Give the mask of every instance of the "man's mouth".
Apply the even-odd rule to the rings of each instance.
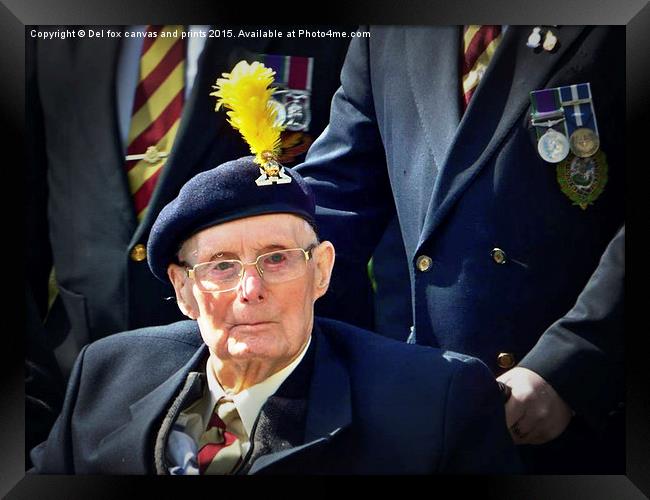
[[[269,321],[260,321],[258,322],[242,322],[234,324],[231,328],[232,329],[242,330],[247,331],[253,331],[263,329],[267,327],[273,323]]]

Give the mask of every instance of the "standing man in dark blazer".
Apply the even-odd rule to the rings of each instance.
[[[66,342],[56,353],[66,377],[76,356],[83,344],[122,330],[172,322],[182,318],[173,300],[173,290],[153,277],[148,268],[145,250],[151,225],[162,208],[192,175],[248,153],[247,148],[226,122],[225,114],[213,112],[214,103],[209,95],[216,79],[241,59],[260,59],[287,72],[276,77],[285,95],[299,94],[300,120],[286,130],[287,154],[281,161],[290,166],[304,157],[305,151],[326,125],[331,99],[338,85],[340,71],[349,39],[236,37],[240,27],[228,27],[231,32],[206,26],[180,28],[196,37],[184,39],[184,99],[176,136],[144,213],[136,214],[125,167],[129,133],[140,55],[145,42],[128,34],[146,32],[146,27],[82,27],[86,37],[41,39],[27,35],[27,112],[30,161],[27,174],[27,268],[29,292],[45,325],[45,333],[35,332],[31,337],[48,340],[47,350]],[[48,279],[53,267],[57,297],[48,308]],[[56,27],[34,27],[38,31],[53,31]],[[104,31],[102,36],[90,37],[90,33]],[[108,29],[121,36],[108,37]]]
[[[305,163],[297,168],[314,189],[318,202],[317,221],[324,237],[332,241],[339,252],[332,287],[347,281],[352,269],[370,257],[389,220],[397,214],[409,265],[413,326],[409,341],[453,350],[480,357],[512,392],[505,408],[508,424],[532,472],[623,472],[623,435],[607,440],[622,425],[624,225],[625,38],[623,28],[558,26],[491,28],[495,36],[485,50],[487,64],[478,57],[466,69],[464,59],[476,44],[469,33],[479,33],[480,27],[372,27],[368,38],[353,39],[343,70],[341,86],[334,97],[329,127],[311,148]],[[331,315],[350,301],[323,301],[319,314]],[[573,128],[588,128],[588,140],[572,134]],[[395,266],[389,258],[373,265]]]

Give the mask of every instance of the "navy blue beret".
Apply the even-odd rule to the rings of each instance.
[[[167,282],[167,267],[174,259],[181,244],[191,236],[201,230],[222,223],[251,216],[272,213],[291,213],[299,216],[314,224],[315,214],[314,194],[299,174],[288,168],[284,168],[284,174],[293,179],[289,183],[258,186],[254,181],[261,175],[259,166],[253,161],[253,155],[221,164],[215,168],[197,174],[184,185],[175,199],[163,208],[153,225],[149,236],[147,250],[149,266],[154,275],[163,282]]]

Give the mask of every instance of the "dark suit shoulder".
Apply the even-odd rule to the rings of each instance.
[[[367,373],[370,377],[380,374],[384,383],[411,380],[424,389],[421,384],[433,383],[437,385],[450,383],[458,370],[467,370],[472,372],[475,377],[493,381],[492,373],[483,362],[476,358],[459,353],[428,346],[409,344],[379,335],[373,332],[338,321],[319,317],[317,323],[321,329],[344,353],[350,362],[349,367],[353,373]]]
[[[382,435],[381,448],[371,449],[368,454],[376,459],[382,468],[386,449],[391,449],[391,463],[428,463],[427,472],[500,472],[513,470],[512,459],[514,448],[507,432],[502,400],[494,377],[486,365],[476,358],[431,347],[407,344],[337,321],[318,318],[317,323],[321,332],[345,365],[349,375],[352,410],[357,422],[363,422],[363,433],[369,436]],[[414,446],[404,447],[405,436]],[[408,430],[403,426],[406,418],[408,422]]]
[[[76,363],[79,370],[77,405],[83,408],[101,411],[109,406],[124,409],[165,382],[191,359],[203,345],[196,322],[192,321],[183,321],[163,326],[149,327],[116,334],[97,340],[82,350]]]
[[[167,344],[179,343],[186,344],[194,348],[199,347],[202,343],[199,329],[196,321],[187,320],[173,323],[166,325],[141,328],[118,333],[100,339],[90,344],[89,349],[94,350],[107,350],[128,348],[131,349],[140,345],[145,346],[149,348],[151,344],[160,344],[163,350]]]
[[[84,378],[109,377],[111,385],[115,380],[132,385],[132,377],[137,374],[146,374],[150,380],[160,383],[188,361],[203,344],[196,321],[182,321],[167,325],[137,329],[116,334],[100,339],[88,345],[83,354],[83,368]]]

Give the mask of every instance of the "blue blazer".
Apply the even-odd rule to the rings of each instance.
[[[483,360],[497,376],[505,370],[497,364],[499,353],[512,353],[515,363],[543,375],[576,412],[600,428],[622,399],[624,236],[624,221],[625,40],[623,28],[561,26],[553,28],[559,41],[553,52],[528,48],[525,43],[532,28],[509,26],[465,114],[460,111],[459,26],[443,27],[370,27],[371,37],[352,40],[342,72],[341,86],[334,96],[329,126],[310,149],[306,162],[296,167],[315,190],[320,236],[333,242],[338,253],[330,300],[317,305],[317,314],[333,317],[353,313],[366,285],[365,267],[387,225],[397,214],[410,277],[410,315],[417,343],[470,354]],[[599,198],[583,211],[560,190],[555,166],[544,162],[537,153],[537,136],[529,120],[531,90],[590,82],[601,141],[608,165],[608,182]],[[505,263],[497,265],[491,252],[497,247],[505,252]],[[416,264],[421,256],[432,259],[429,268],[421,271]],[[402,261],[383,258],[382,266],[401,266]]]
[[[505,424],[502,398],[489,370],[480,361],[458,354],[397,342],[342,323],[316,318],[311,348],[300,364],[263,407],[252,440],[253,458],[244,470],[248,473],[286,473],[425,474],[437,472],[472,473],[510,473],[519,471],[519,460]],[[75,365],[62,411],[48,439],[31,452],[35,473],[88,474],[166,474],[163,429],[173,414],[176,402],[191,371],[202,370],[208,353],[195,322],[185,321],[162,327],[154,327],[106,337],[84,348]]]

